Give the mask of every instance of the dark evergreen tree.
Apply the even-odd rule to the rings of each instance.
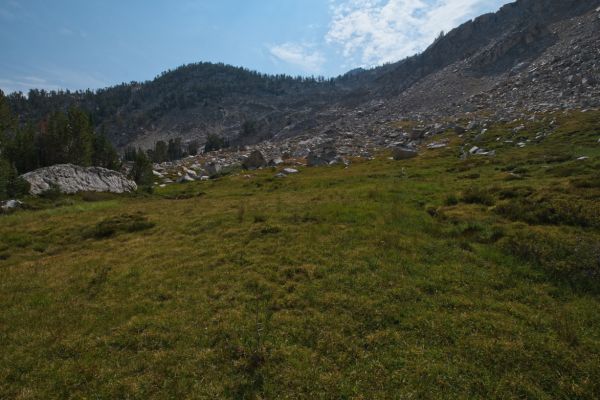
[[[69,121],[67,115],[61,112],[54,112],[48,119],[46,123],[42,124],[40,143],[41,148],[40,163],[44,166],[67,163],[68,161],[68,148],[66,145],[69,141]]]
[[[39,143],[34,126],[30,124],[18,130],[14,136],[14,137],[7,141],[6,148],[6,157],[13,166],[21,173],[29,172],[40,167],[40,163],[39,154],[40,154]]]
[[[18,173],[15,167],[12,165],[5,159],[0,158],[0,199],[7,199],[20,197],[26,195],[29,191],[29,183],[23,179],[19,177]]]
[[[164,162],[168,160],[168,148],[167,144],[163,141],[159,141],[155,143],[155,145],[153,155],[153,161],[159,163],[160,163]]]
[[[152,187],[154,179],[153,175],[152,166],[151,162],[143,150],[139,149],[135,153],[134,163],[130,174],[131,178],[139,185],[143,187]]]
[[[194,156],[198,154],[199,146],[199,144],[197,140],[193,140],[189,142],[187,146],[187,154],[191,156]]]
[[[205,144],[205,152],[207,152],[219,150],[228,146],[228,142],[222,137],[218,135],[214,134],[210,134],[207,136],[207,140]]]
[[[67,162],[82,166],[88,166],[92,165],[93,146],[94,136],[88,115],[80,109],[72,107],[68,113],[68,129],[66,135],[66,150]]]
[[[120,164],[119,157],[115,149],[103,133],[93,135],[92,165],[114,170],[119,170]]]
[[[168,147],[167,151],[168,153],[168,157],[170,161],[181,159],[183,156],[182,146],[181,142],[181,138],[177,138],[175,139],[170,139],[168,143]]]
[[[136,159],[137,154],[137,150],[134,147],[130,146],[125,149],[123,159],[126,161],[130,162],[134,162]]]

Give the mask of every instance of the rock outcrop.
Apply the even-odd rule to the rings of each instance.
[[[267,166],[267,163],[262,153],[258,150],[254,150],[243,162],[242,165],[245,169],[252,170],[262,168]]]
[[[39,195],[55,187],[63,193],[70,194],[81,192],[105,192],[120,193],[131,192],[137,190],[136,183],[128,179],[122,173],[98,167],[91,167],[87,168],[70,164],[61,164],[43,168],[22,175],[22,178],[29,182],[30,186],[30,193],[34,195]]]
[[[394,160],[405,160],[413,158],[418,156],[418,154],[417,150],[408,147],[402,146],[398,146],[394,148],[393,148],[392,152]]]
[[[24,205],[21,201],[13,199],[9,200],[8,200],[0,202],[0,213],[9,213],[15,210],[22,208]]]

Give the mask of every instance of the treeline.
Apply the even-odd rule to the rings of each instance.
[[[154,163],[159,163],[178,160],[188,156],[194,156],[198,154],[199,148],[199,143],[196,139],[185,144],[184,145],[181,138],[174,138],[176,139],[171,139],[167,142],[161,140],[155,143],[154,148],[146,150],[147,157]],[[125,161],[134,161],[139,150],[133,147],[129,147],[125,149],[124,158]]]
[[[32,120],[26,123],[20,123],[12,111],[4,94],[0,89],[0,198],[13,197],[19,195],[23,188],[23,182],[16,178],[22,174],[43,167],[58,164],[68,163],[84,166],[98,166],[111,169],[119,169],[121,162],[115,149],[103,134],[95,132],[87,113],[76,107],[69,108],[67,112],[55,111],[39,121]]]
[[[200,108],[205,115],[218,114],[223,99],[244,95],[271,97],[286,94],[294,96],[309,91],[330,91],[336,84],[337,80],[320,77],[294,77],[287,75],[268,75],[246,69],[223,64],[203,63],[185,65],[165,72],[151,81],[123,83],[112,87],[96,90],[74,91],[64,90],[52,91],[32,89],[26,95],[18,92],[9,94],[7,98],[12,109],[16,114],[37,121],[58,110],[66,110],[73,107],[85,110],[89,115],[95,127],[106,126],[108,133],[132,130],[152,124],[165,115],[193,108]]]

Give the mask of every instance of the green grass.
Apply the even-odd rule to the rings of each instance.
[[[600,163],[600,113],[558,115],[559,128],[551,131],[544,122],[531,123],[517,135],[534,138],[542,130],[552,134],[522,149],[502,142],[513,137],[510,126],[494,126],[477,146],[497,150],[498,156],[459,160],[459,146],[469,142],[474,133],[460,139],[450,134],[452,147],[429,151],[410,161],[389,161],[384,153],[373,161],[333,167],[304,169],[297,175],[275,180],[273,170],[253,172],[251,180],[240,176],[157,189],[153,195],[86,195],[30,200],[33,209],[0,217],[0,399],[218,399],[412,399],[502,399],[523,398],[596,399],[600,397],[600,190],[597,179]]]

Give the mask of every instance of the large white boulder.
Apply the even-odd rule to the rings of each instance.
[[[131,192],[137,190],[137,186],[135,182],[129,179],[123,174],[119,172],[99,167],[83,167],[70,164],[63,164],[42,168],[22,175],[22,178],[29,182],[30,186],[30,193],[34,195],[38,195],[48,190],[55,185],[62,193],[71,194],[81,192],[105,192],[120,193]]]

